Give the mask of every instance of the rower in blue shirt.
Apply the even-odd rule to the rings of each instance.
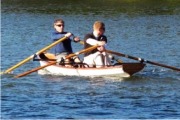
[[[65,22],[61,19],[56,19],[54,22],[54,29],[55,29],[53,33],[52,34],[52,38],[53,42],[56,41],[65,36],[69,38],[60,43],[55,46],[54,50],[57,61],[61,61],[63,57],[64,60],[65,56],[66,56],[72,53],[73,53],[72,47],[71,44],[72,39],[75,41],[73,42],[78,42],[80,41],[79,37],[75,37],[72,33],[68,32],[64,32],[64,26]],[[80,62],[79,58],[76,56],[73,59],[75,60],[73,61],[77,63]],[[67,64],[70,60],[66,60]],[[67,65],[65,66],[69,66],[71,65]]]

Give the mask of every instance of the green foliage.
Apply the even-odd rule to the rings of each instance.
[[[91,14],[97,14],[95,15],[101,14],[105,14],[103,15],[109,14],[113,15],[120,14],[128,14],[132,15],[141,14],[156,15],[161,14],[159,15],[170,14],[179,14],[180,12],[180,0],[50,0],[3,0],[2,3],[2,12],[27,12],[34,13],[55,14],[53,13],[60,14],[82,14],[86,15]]]

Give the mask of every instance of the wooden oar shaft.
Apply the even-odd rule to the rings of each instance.
[[[52,62],[43,66],[38,67],[23,73],[16,76],[14,77],[17,78],[22,77],[27,75],[33,72],[35,72],[39,70],[54,64],[56,64],[56,61]],[[75,53],[76,54],[71,54],[65,57],[67,59],[80,54],[90,51],[98,47],[97,46],[97,45],[90,47],[86,49],[84,49],[80,51]]]
[[[163,64],[151,61],[146,60],[145,62],[151,64],[163,67],[168,68],[173,70],[180,71],[180,68],[175,68],[177,67],[170,66]]]
[[[86,52],[91,51],[99,46],[97,45],[90,47],[82,50],[73,54],[68,55],[66,58],[67,59],[76,55],[78,55]]]
[[[135,57],[128,55],[117,52],[112,51],[110,50],[106,50],[106,52],[120,56],[132,59],[140,61],[140,58]]]
[[[30,56],[22,61],[13,66],[5,71],[4,73],[9,73],[16,68],[29,61],[33,58],[33,55]]]
[[[4,73],[8,73],[15,69],[16,68],[31,60],[32,58],[33,60],[34,55],[32,55],[22,61],[13,66],[5,71]],[[36,55],[38,55],[43,52],[44,52],[52,47],[65,40],[66,39],[68,38],[65,36],[64,37],[58,40],[46,47],[42,49],[37,52],[36,51]]]
[[[48,50],[54,46],[67,39],[67,37],[65,36],[62,38],[61,38],[58,40],[54,42],[48,46],[37,52],[36,51],[36,55],[40,55],[39,54],[46,51],[47,50]]]
[[[180,69],[172,66],[170,66],[163,64],[151,61],[142,59],[143,58],[140,58],[128,55],[117,52],[112,51],[110,50],[106,50],[106,52],[120,56],[132,59],[142,62],[144,62],[155,65],[167,68],[178,71],[180,71]]]
[[[52,62],[46,65],[38,67],[23,73],[16,76],[14,77],[17,78],[22,77],[27,75],[28,74],[29,74],[33,72],[35,72],[46,67],[57,63],[56,62],[55,60],[54,62]]]

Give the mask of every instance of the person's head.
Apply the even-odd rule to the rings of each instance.
[[[65,22],[61,19],[56,19],[54,22],[54,26],[55,30],[59,32],[63,32],[64,30],[64,26]]]
[[[105,30],[105,24],[104,23],[100,21],[96,21],[93,26],[93,31],[94,29],[95,34],[99,36],[104,34]]]

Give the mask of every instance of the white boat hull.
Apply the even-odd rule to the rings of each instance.
[[[138,63],[128,63],[124,65],[110,66],[112,67],[98,68],[74,68],[66,67],[58,65],[52,65],[45,68],[44,69],[47,73],[48,74],[54,75],[69,76],[77,76],[94,77],[100,77],[107,76],[118,75],[120,77],[129,77],[135,73],[140,71],[144,66],[144,64]],[[42,61],[40,61],[40,65],[43,66],[47,64],[48,64],[48,62]],[[137,68],[132,68],[127,70],[127,67],[125,70],[124,67],[128,65],[128,66],[135,67]],[[40,75],[43,72],[39,72]]]
[[[110,67],[97,68],[83,67],[84,68],[67,67],[60,65],[53,65],[46,67],[42,70],[38,71],[39,74],[49,74],[53,75],[70,76],[79,76],[92,77],[96,77],[111,76],[115,75],[119,77],[129,77],[134,74],[140,71],[144,68],[145,64],[141,63],[123,63],[119,65],[110,66]],[[50,53],[46,53],[45,56],[41,56],[49,59],[45,59],[47,60],[51,59],[55,59],[55,57],[54,55]],[[44,60],[40,61],[40,66],[43,66],[49,64],[50,61],[42,61]]]

